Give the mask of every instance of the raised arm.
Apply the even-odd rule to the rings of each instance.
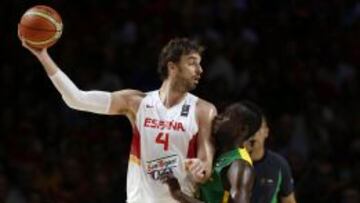
[[[97,91],[84,91],[78,88],[62,70],[57,65],[49,55],[46,49],[39,50],[29,47],[20,36],[19,36],[23,43],[23,46],[36,56],[44,68],[51,81],[62,96],[63,99],[68,106],[74,109],[84,111],[101,114],[114,115],[127,115],[131,121],[141,100],[144,95],[142,92],[134,90],[123,90],[115,92]]]
[[[252,189],[255,177],[254,178],[254,173],[253,169],[249,164],[242,160],[237,160],[232,163],[227,173],[227,178],[230,184],[230,192],[229,203],[250,203]]]

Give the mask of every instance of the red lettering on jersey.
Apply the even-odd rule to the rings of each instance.
[[[144,127],[150,128],[154,128],[162,130],[166,129],[169,130],[180,131],[185,132],[185,129],[182,123],[180,122],[172,121],[168,121],[160,120],[149,118],[145,118],[144,123]]]
[[[165,126],[166,123],[164,121],[160,120],[158,126],[159,129],[163,130],[164,129],[166,125]]]
[[[151,125],[152,124],[150,127],[152,128],[156,128],[157,125],[155,124],[157,124],[155,119],[152,119]]]
[[[146,127],[150,127],[150,125],[151,119],[149,118],[145,118],[144,125]]]
[[[172,121],[170,122],[169,123],[169,129],[172,129],[177,131],[176,124],[177,122]]]
[[[177,130],[178,132],[180,128],[181,130],[181,131],[185,132],[185,130],[181,122],[177,123]]]

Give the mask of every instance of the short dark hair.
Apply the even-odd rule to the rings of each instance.
[[[246,134],[246,138],[248,138],[252,136],[261,128],[263,120],[265,119],[266,121],[266,117],[263,111],[256,103],[249,101],[243,101],[242,104],[247,107],[251,112],[252,110],[252,116],[249,116],[249,123],[250,121],[249,127],[249,131],[247,136]]]
[[[163,47],[159,56],[158,69],[158,73],[160,74],[160,78],[163,80],[167,78],[168,76],[168,72],[167,65],[170,61],[175,63],[179,62],[181,56],[185,54],[189,54],[193,52],[199,53],[200,55],[204,51],[204,47],[200,45],[197,41],[186,38],[175,38],[171,40]]]
[[[243,102],[238,102],[233,104],[226,108],[225,113],[226,114],[232,119],[236,120],[238,122],[238,126],[232,126],[235,127],[239,127],[243,130],[241,130],[241,135],[244,139],[248,139],[252,136],[260,129],[262,122],[264,116],[262,110],[255,103],[248,101],[241,101]]]

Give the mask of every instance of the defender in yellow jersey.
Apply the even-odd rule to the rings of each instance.
[[[257,132],[261,125],[261,112],[255,104],[248,102],[236,103],[226,108],[224,112],[218,115],[215,119],[213,125],[213,137],[215,141],[216,153],[216,159],[214,163],[212,175],[208,181],[199,186],[199,190],[198,199],[193,198],[186,195],[182,192],[176,179],[171,177],[164,181],[169,185],[171,193],[175,199],[182,203],[196,203],[200,202],[211,203],[249,203],[254,180],[254,172],[252,166],[252,162],[249,154],[244,147],[244,142],[250,137]]]

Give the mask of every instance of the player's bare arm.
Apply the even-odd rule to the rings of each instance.
[[[284,197],[281,197],[281,203],[296,203],[296,201],[295,196],[293,191],[292,194],[291,192],[288,196]]]
[[[130,89],[126,89],[124,90],[116,91],[111,94],[111,103],[110,108],[108,112],[108,114],[115,115],[123,115],[127,116],[133,127],[135,121],[136,113],[138,109],[142,99],[145,97],[145,93],[137,90]]]
[[[203,203],[203,202],[187,195],[181,191],[181,189],[180,185],[176,177],[170,175],[164,178],[163,182],[168,185],[172,197],[181,203]]]
[[[242,160],[237,160],[232,163],[227,173],[227,178],[230,184],[230,192],[229,203],[250,203],[251,193],[251,192],[255,178],[254,174],[253,169],[249,164]]]
[[[211,137],[212,123],[213,120],[217,114],[216,107],[212,104],[204,100],[199,99],[197,106],[197,111],[196,113],[199,126],[199,131],[197,143],[197,155],[198,161],[193,161],[193,165],[190,165],[189,169],[192,174],[197,182],[203,182],[209,178],[211,174],[211,170],[213,161],[214,152],[214,148]]]

